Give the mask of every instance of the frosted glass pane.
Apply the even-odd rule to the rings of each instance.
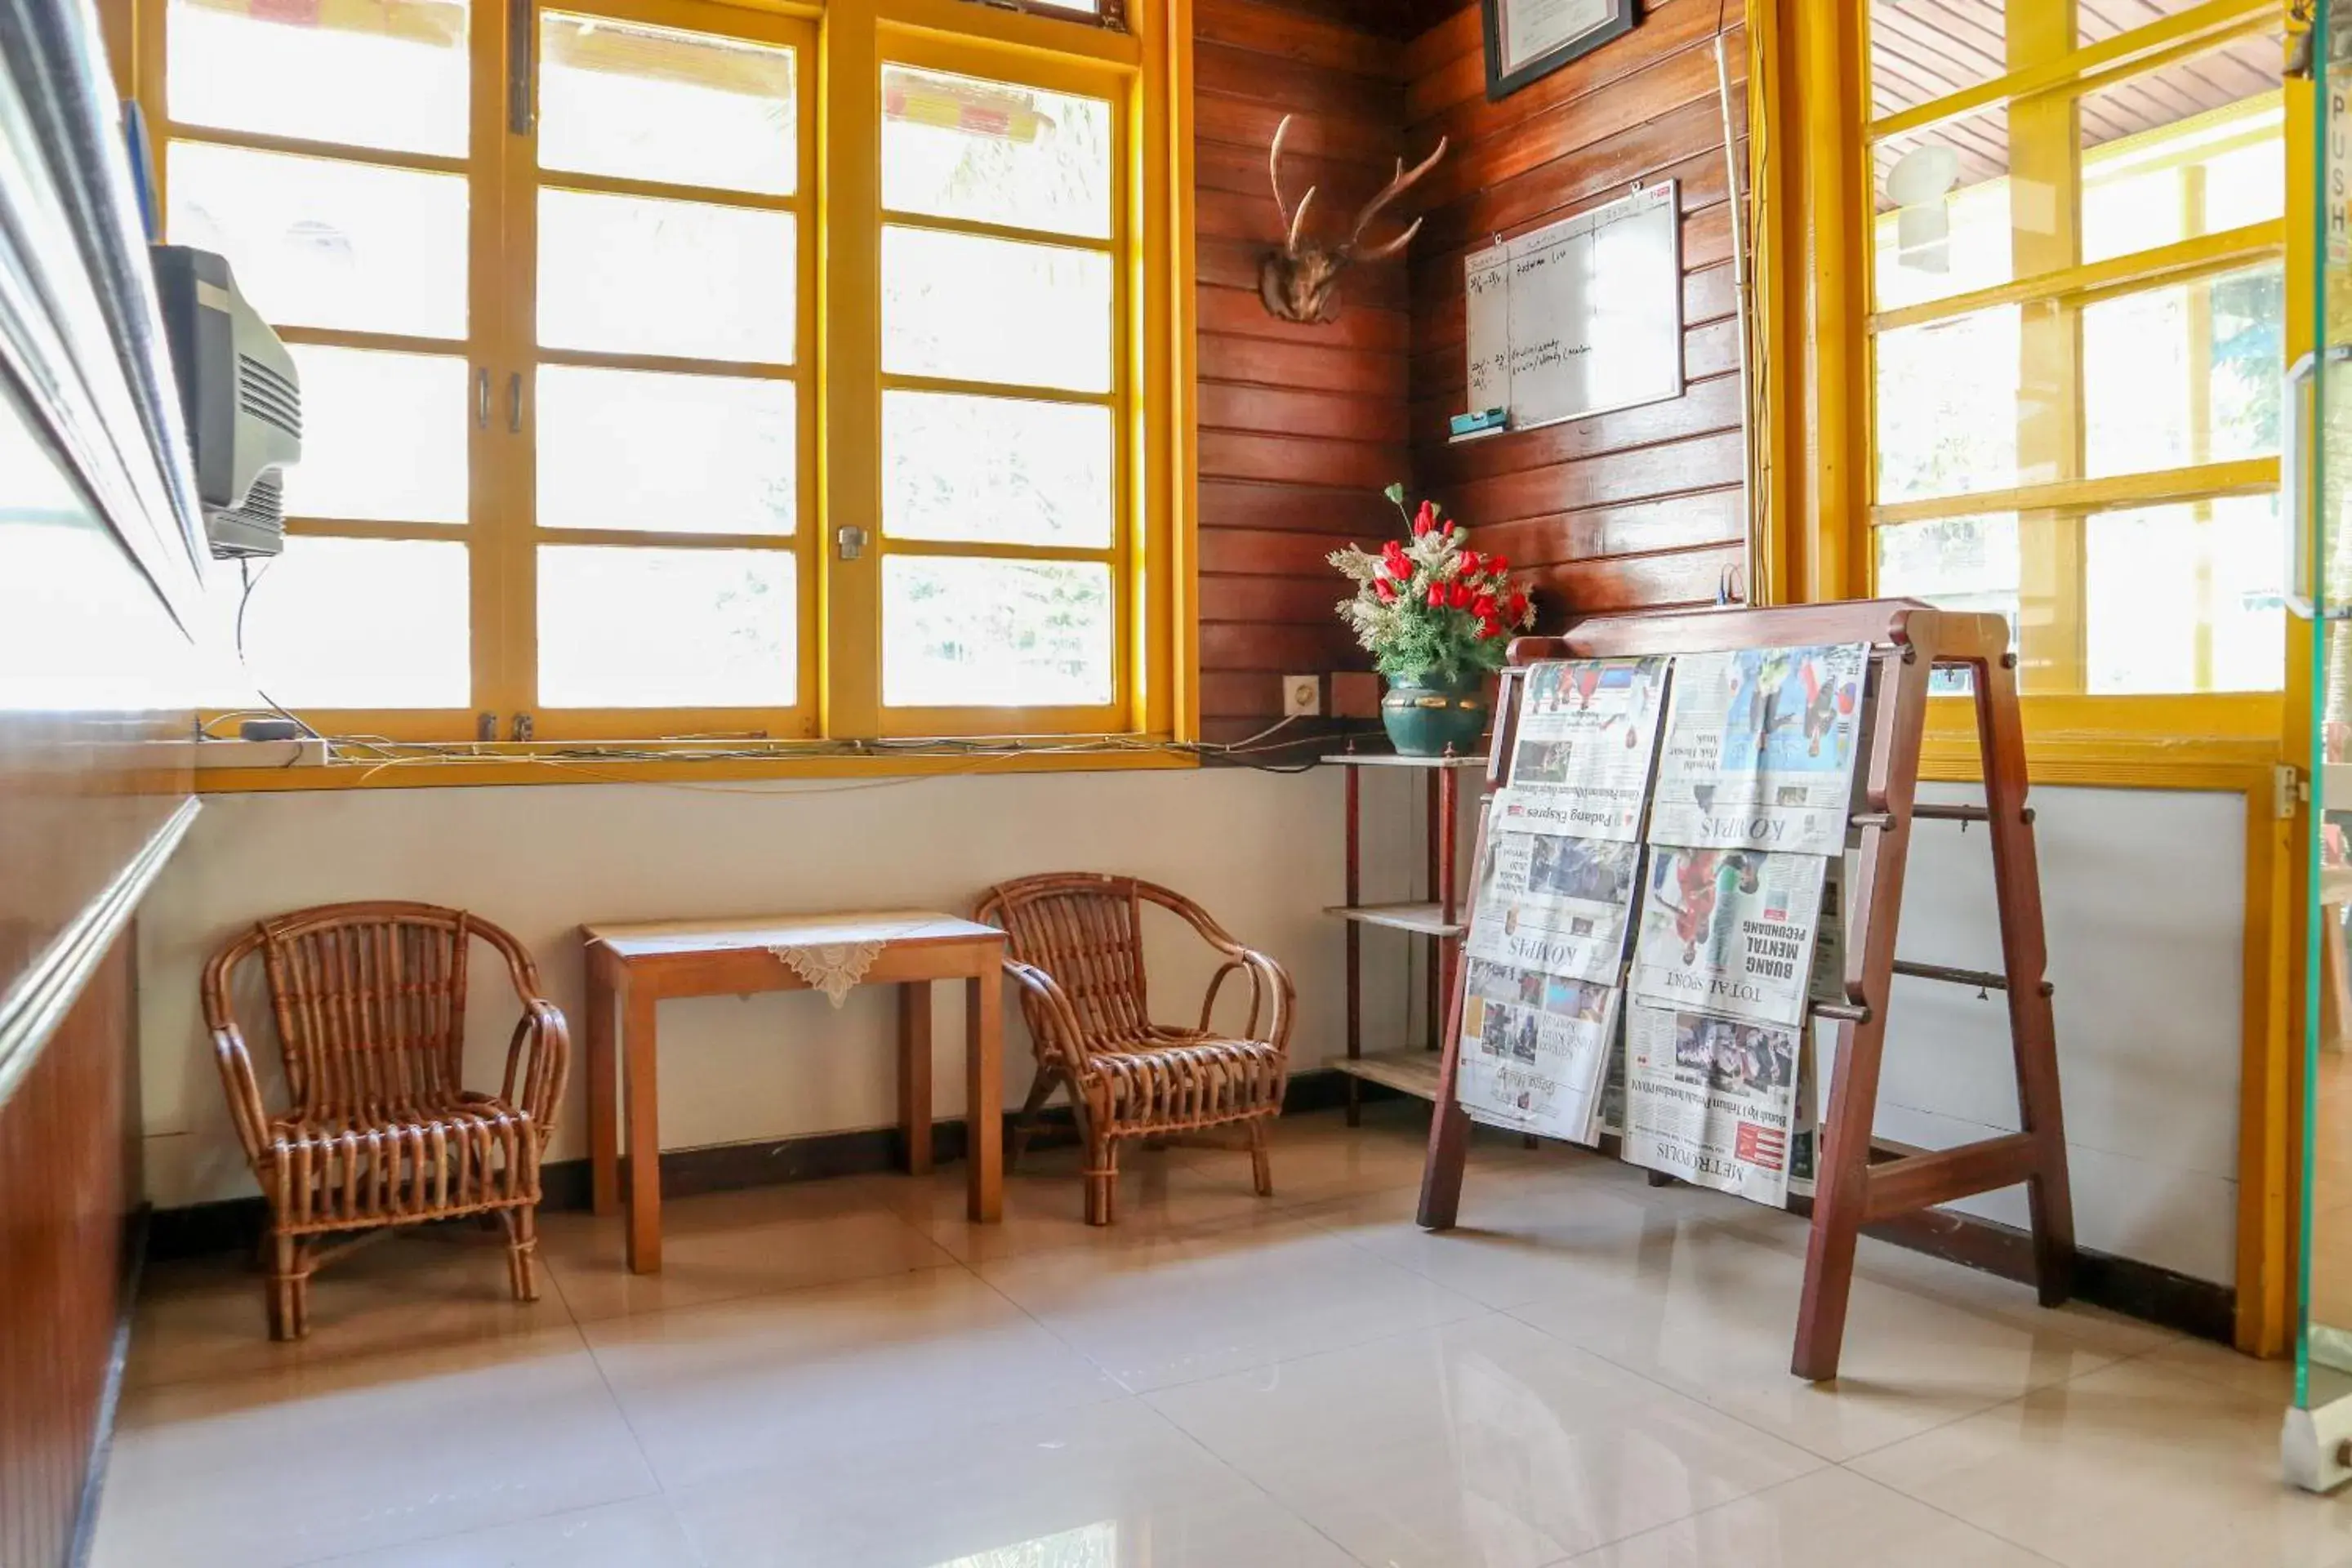
[[[2103,694],[2275,690],[2283,684],[2285,650],[2281,575],[2285,552],[2275,496],[2257,496],[2096,514],[2084,520],[2085,663],[2087,689]]]
[[[607,19],[547,13],[541,19],[538,155],[541,167],[772,195],[791,195],[797,182],[797,64],[793,49]]]
[[[1112,700],[1114,683],[1112,585],[1109,568],[1101,564],[893,556],[885,559],[885,703],[895,706],[1098,706]]]
[[[2284,295],[2283,272],[2275,265],[2156,289],[2091,304],[2081,312],[2086,472],[2098,477],[2273,455],[2280,451],[2283,397]]]
[[[1098,237],[1111,233],[1112,106],[1109,101],[889,64],[883,72],[883,198],[886,208]]]
[[[548,347],[787,363],[794,353],[796,279],[794,216],[784,213],[549,189],[540,193],[538,341]]]
[[[332,327],[446,338],[463,337],[467,323],[467,190],[463,177],[192,142],[173,142],[166,152],[170,240],[217,251],[228,258],[240,289],[271,324]]]
[[[293,537],[280,558],[254,565],[256,579],[245,622],[247,659],[257,685],[276,700],[296,709],[461,709],[469,703],[470,652],[467,547],[462,543]]]
[[[166,100],[170,115],[178,123],[433,154],[462,156],[468,147],[468,10],[463,0],[373,0],[364,6],[255,5],[172,0],[165,16]]]
[[[883,353],[886,372],[1107,393],[1112,385],[1111,258],[1104,253],[891,226],[883,232]]]
[[[792,707],[796,697],[795,561],[789,552],[772,551],[543,546],[538,551],[540,701],[551,708]]]
[[[549,528],[603,528],[707,533],[789,534],[795,529],[798,439],[794,384],[785,382],[549,365],[538,371],[538,522]]]
[[[1113,540],[1113,412],[1105,406],[892,391],[884,394],[885,528],[897,537],[1103,548]]]
[[[371,352],[299,344],[289,346],[302,384],[303,454],[299,463],[286,470],[284,507],[289,516],[463,524],[468,507],[467,363],[459,358]]]

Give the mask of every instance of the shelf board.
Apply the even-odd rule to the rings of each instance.
[[[1442,906],[1434,900],[1354,906],[1328,906],[1323,912],[1339,919],[1444,938],[1460,936],[1467,932],[1466,910],[1453,923],[1444,921]]]
[[[1410,1049],[1394,1052],[1371,1054],[1354,1058],[1336,1058],[1324,1065],[1358,1079],[1381,1084],[1422,1100],[1435,1101],[1438,1090],[1440,1053],[1424,1049]]]
[[[1347,766],[1391,766],[1429,769],[1486,767],[1488,759],[1482,750],[1479,753],[1444,757],[1416,757],[1378,752],[1360,753],[1354,752],[1328,754],[1319,759],[1324,764]]]

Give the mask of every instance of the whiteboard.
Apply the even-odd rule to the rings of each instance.
[[[1677,182],[1669,181],[1470,255],[1465,261],[1468,411],[1506,408],[1513,430],[1680,396],[1684,391]]]

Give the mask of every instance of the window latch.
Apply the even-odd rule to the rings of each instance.
[[[838,559],[846,562],[861,559],[870,539],[867,529],[852,525],[840,527],[836,531]]]

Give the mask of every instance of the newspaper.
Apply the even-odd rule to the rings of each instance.
[[[1689,654],[1677,657],[1649,834],[1652,843],[1835,854],[1845,841],[1868,674],[1868,645],[1854,644]]]
[[[1508,785],[1496,795],[1488,820],[1500,829],[1544,831],[1623,841],[1637,840],[1649,789],[1670,660],[1654,658],[1551,661],[1531,666],[1522,684]]]
[[[1620,980],[1642,853],[1639,844],[1531,832],[1490,832],[1479,872],[1465,949],[1473,956],[1551,974],[1612,984]]]
[[[1507,1129],[1590,1143],[1605,1059],[1615,1037],[1620,992],[1615,988],[1473,959],[1469,963],[1457,1061],[1456,1095],[1465,1110],[1477,1121]]]
[[[1801,1029],[1725,1018],[1692,1011],[1653,1006],[1636,1000],[1628,1005],[1626,1128],[1623,1156],[1632,1163],[1777,1207],[1786,1203],[1797,1125]]]
[[[1743,1019],[1795,1026],[1802,1023],[1814,969],[1814,949],[1827,863],[1818,856],[1724,849],[1660,848],[1652,851],[1631,977],[1633,996],[1668,1008],[1696,1008]]]

